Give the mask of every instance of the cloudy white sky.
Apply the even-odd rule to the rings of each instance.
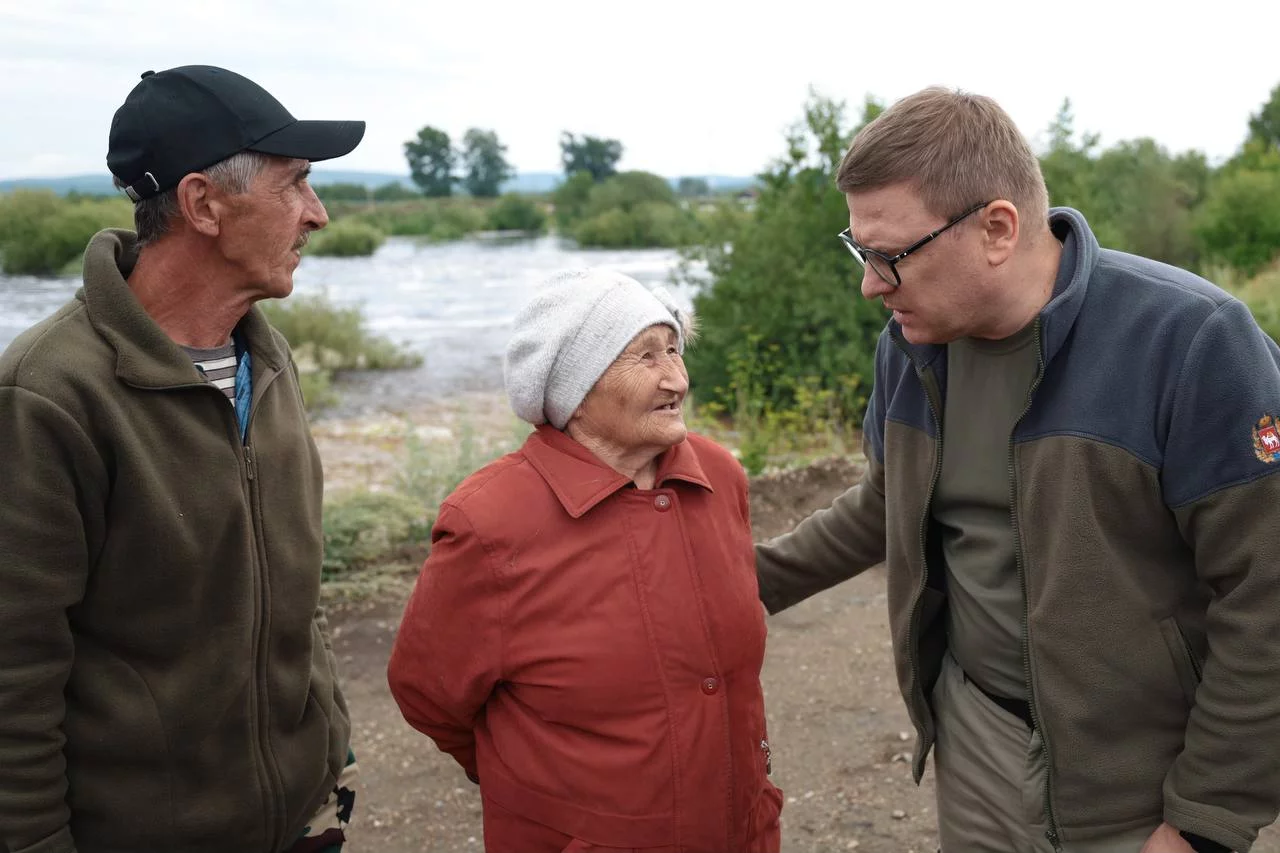
[[[631,0],[627,2],[552,0],[408,0],[227,0],[202,4],[183,0],[0,0],[0,178],[102,173],[111,115],[144,70],[193,63],[221,65],[249,76],[269,89],[299,118],[361,118],[369,122],[364,144],[335,167],[403,173],[402,143],[427,123],[459,137],[471,126],[496,130],[519,171],[559,171],[558,137],[563,130],[618,138],[626,146],[622,166],[667,174],[753,174],[782,152],[785,128],[800,115],[809,87],[856,107],[869,94],[890,101],[935,82],[995,96],[1037,144],[1064,98],[1072,99],[1077,129],[1099,132],[1105,144],[1146,135],[1175,151],[1196,147],[1218,161],[1237,150],[1249,119],[1280,81],[1280,2],[1161,3],[1126,0],[1005,1],[821,2],[814,0]]]

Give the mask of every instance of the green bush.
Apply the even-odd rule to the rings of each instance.
[[[395,485],[397,490],[425,506],[436,507],[467,477],[489,461],[513,449],[517,444],[505,441],[494,447],[483,447],[477,442],[474,429],[466,422],[460,427],[457,440],[443,445],[439,442],[427,443],[411,433],[406,440],[407,459],[403,469],[398,473]]]
[[[596,185],[591,173],[584,171],[580,171],[572,174],[553,191],[552,199],[556,224],[561,233],[569,233],[575,223],[582,219],[590,194]]]
[[[328,227],[312,236],[307,248],[308,253],[320,256],[357,257],[372,255],[385,241],[384,233],[368,223],[353,219],[343,219],[331,223]]]
[[[631,171],[614,175],[592,187],[587,197],[581,218],[588,219],[610,211],[619,210],[630,212],[642,205],[653,203],[670,206],[677,205],[677,198],[666,179],[656,174],[639,171]]]
[[[355,183],[339,182],[334,184],[313,185],[314,192],[326,206],[333,202],[367,202],[372,194],[364,184]]]
[[[485,203],[470,199],[418,199],[420,200],[377,204],[358,213],[352,214],[350,218],[369,224],[386,234],[397,236],[416,236],[438,241],[458,239],[475,232],[485,230],[488,226]]]
[[[1280,260],[1252,278],[1247,278],[1238,271],[1228,267],[1210,270],[1208,278],[1231,292],[1246,303],[1260,327],[1274,340],[1280,343]]]
[[[413,200],[423,198],[421,193],[398,182],[392,181],[380,186],[373,191],[374,200],[380,202]]]
[[[542,233],[546,224],[546,216],[536,204],[525,196],[513,192],[501,196],[488,212],[489,227],[494,230],[505,231],[521,231],[527,233]]]
[[[1208,192],[1208,196],[1198,214],[1195,230],[1207,260],[1233,266],[1248,275],[1256,274],[1280,254],[1280,166],[1265,170],[1233,169],[1215,177]]]
[[[440,202],[439,219],[427,236],[433,241],[444,241],[460,239],[470,234],[485,230],[489,222],[484,204],[466,199]]]
[[[492,460],[519,447],[531,428],[519,422],[508,437],[477,442],[475,430],[464,421],[456,441],[423,441],[407,426],[405,463],[390,491],[348,492],[327,498],[324,507],[324,570],[327,581],[358,569],[397,562],[419,562],[429,548],[430,531],[439,505],[466,478]]]
[[[1260,327],[1275,341],[1280,345],[1280,292],[1273,295],[1250,299],[1247,303]]]
[[[323,513],[323,576],[327,579],[366,566],[395,558],[399,554],[424,546],[428,540],[433,517],[424,506],[411,497],[393,492],[365,492],[361,491],[335,496],[325,502]]]
[[[357,308],[338,308],[323,296],[296,295],[283,302],[267,301],[260,304],[269,321],[281,332],[289,343],[301,376],[305,403],[312,410],[334,402],[331,381],[335,373],[352,369],[395,369],[413,367],[422,364],[421,356],[399,347],[387,339],[370,334],[365,328],[362,314]]]
[[[690,214],[673,205],[657,202],[644,202],[629,209],[617,208],[606,210],[578,223],[570,233],[581,246],[615,248],[635,248],[680,246],[690,242],[694,233],[694,222]]]
[[[861,424],[874,375],[874,350],[888,315],[879,303],[863,299],[859,293],[860,269],[834,236],[848,216],[844,196],[834,187],[834,171],[851,135],[843,126],[843,106],[815,96],[806,107],[806,121],[790,137],[787,155],[761,176],[762,187],[752,217],[724,217],[704,233],[701,245],[687,253],[689,260],[704,260],[711,279],[693,299],[703,333],[687,357],[692,384],[699,401],[714,404],[743,424],[767,424],[782,413],[809,410],[806,419],[820,419],[834,431]],[[877,106],[868,103],[865,122]]]
[[[560,231],[584,246],[609,248],[679,246],[689,243],[696,231],[695,216],[679,206],[676,195],[665,178],[651,173],[634,171],[613,175],[599,183],[594,183],[587,172],[573,174],[553,195],[557,223]]]
[[[125,200],[111,197],[97,198],[60,199],[50,191],[21,191],[0,195],[0,269],[9,274],[49,275],[58,273],[79,259],[91,237],[101,229],[111,227],[132,228],[132,206]]]

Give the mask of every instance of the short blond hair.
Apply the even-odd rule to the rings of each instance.
[[[977,204],[1001,198],[1013,202],[1028,233],[1036,233],[1039,223],[1047,223],[1048,197],[1038,158],[1009,115],[991,98],[934,86],[920,91],[897,102],[858,132],[837,171],[836,185],[844,193],[873,190],[900,183],[913,184],[930,213],[940,217],[952,217]]]

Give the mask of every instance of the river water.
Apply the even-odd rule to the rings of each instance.
[[[516,311],[547,277],[558,270],[587,266],[610,267],[649,284],[665,283],[680,302],[689,303],[692,288],[671,281],[680,259],[674,250],[589,250],[552,236],[533,238],[476,238],[434,245],[409,238],[391,238],[373,256],[362,258],[304,257],[295,275],[295,294],[326,294],[336,305],[361,307],[369,329],[423,355],[424,366],[415,370],[347,375],[340,384],[342,404],[328,416],[398,408],[466,390],[493,390],[502,387],[501,358]],[[78,278],[42,278],[0,275],[0,350],[26,328],[53,312],[80,287]]]

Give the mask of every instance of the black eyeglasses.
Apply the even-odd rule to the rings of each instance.
[[[898,263],[974,213],[986,207],[991,201],[975,205],[950,220],[940,228],[924,236],[899,253],[893,256],[862,246],[852,238],[851,229],[847,228],[837,235],[852,255],[865,266],[869,266],[881,279],[892,286],[897,287],[901,286],[901,279],[896,267]]]

